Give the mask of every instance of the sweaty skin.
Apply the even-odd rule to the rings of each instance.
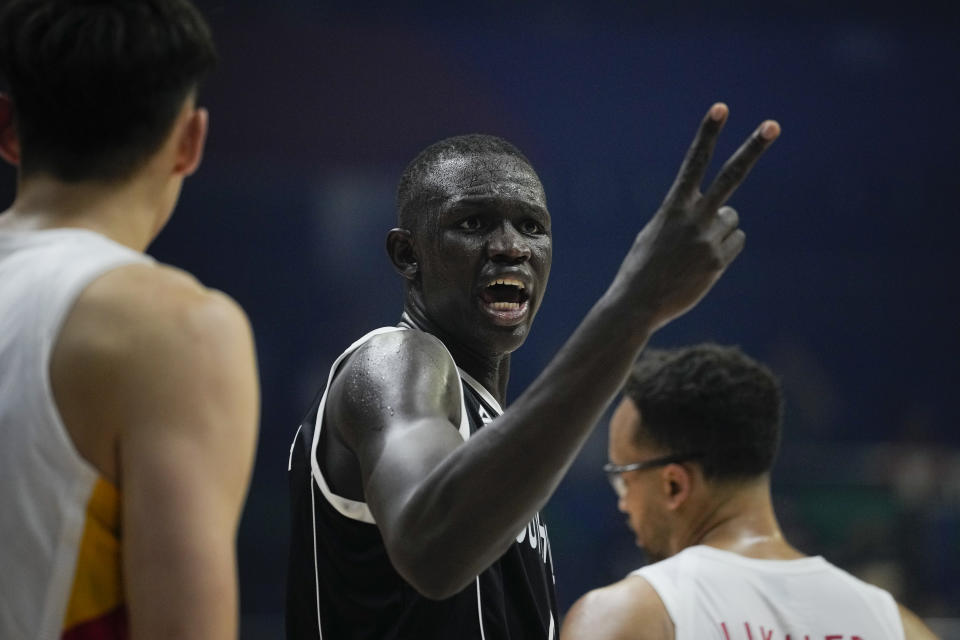
[[[733,155],[704,194],[698,188],[729,110],[720,102],[709,110],[662,206],[637,237],[612,283],[543,372],[504,414],[463,443],[459,436],[458,372],[445,354],[444,344],[460,366],[504,403],[511,354],[526,338],[546,286],[552,255],[550,220],[542,187],[533,170],[523,163],[496,155],[462,157],[435,165],[431,174],[437,213],[415,229],[395,229],[388,235],[387,248],[396,269],[407,281],[405,311],[421,331],[394,332],[373,338],[344,362],[329,391],[325,418],[335,436],[324,439],[332,486],[343,495],[365,499],[379,527],[392,562],[401,575],[425,596],[437,599],[452,596],[505,552],[518,532],[550,496],[653,331],[695,306],[741,250],[745,239],[732,208],[720,208],[780,131],[775,121],[765,121]],[[498,317],[485,303],[481,292],[497,277],[514,277],[525,285],[527,309],[516,317]]]

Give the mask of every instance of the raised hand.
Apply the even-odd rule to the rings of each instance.
[[[705,192],[699,191],[705,172],[710,162],[718,135],[726,121],[729,111],[724,103],[715,103],[706,114],[681,166],[677,177],[658,211],[638,235],[615,280],[613,290],[631,296],[634,308],[652,331],[692,308],[707,292],[744,247],[745,235],[739,227],[739,216],[733,208],[724,205],[765,150],[780,134],[780,125],[774,120],[765,120],[728,160]]]

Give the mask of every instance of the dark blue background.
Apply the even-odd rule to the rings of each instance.
[[[398,320],[402,289],[383,252],[385,232],[393,225],[392,192],[402,167],[421,148],[443,136],[478,131],[505,136],[524,150],[541,174],[553,218],[555,254],[550,287],[530,340],[514,357],[513,398],[534,378],[603,290],[635,235],[663,197],[699,120],[712,102],[723,99],[732,107],[713,170],[763,118],[778,118],[784,133],[732,200],[748,237],[746,250],[700,306],[655,336],[658,347],[708,340],[740,344],[783,377],[788,403],[784,446],[773,489],[786,534],[805,551],[818,553],[894,590],[897,596],[926,617],[960,617],[960,456],[956,396],[960,309],[956,177],[960,164],[960,22],[948,3],[887,7],[873,3],[717,3],[707,6],[686,2],[421,3],[417,9],[377,7],[375,3],[265,2],[201,2],[217,37],[223,62],[202,93],[213,125],[204,166],[187,184],[177,213],[150,251],[233,295],[247,310],[255,327],[263,390],[262,428],[256,469],[240,533],[244,638],[280,636],[287,540],[286,455],[295,426],[334,357],[360,333]],[[586,590],[616,579],[643,562],[599,470],[605,459],[605,427],[599,428],[547,509],[563,608]],[[12,195],[13,173],[4,172],[4,192]]]

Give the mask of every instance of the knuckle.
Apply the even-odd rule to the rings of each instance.
[[[719,245],[712,245],[709,253],[709,257],[705,260],[705,265],[709,270],[714,271],[722,269],[725,265],[724,258],[720,250]]]
[[[725,176],[726,182],[732,185],[740,182],[748,169],[749,165],[746,159],[742,157],[735,160],[731,163]]]
[[[712,271],[723,267],[723,258],[719,242],[713,241],[705,234],[699,233],[691,240],[689,247],[691,256],[704,270]]]
[[[709,149],[703,140],[697,140],[690,149],[687,155],[686,169],[685,174],[689,175],[697,171],[709,161],[710,154]]]
[[[717,177],[714,184],[716,189],[721,192],[726,192],[735,186],[738,181],[738,171],[736,166],[729,166]]]
[[[698,144],[694,151],[693,157],[694,163],[698,166],[704,166],[709,162],[710,156],[710,149],[705,139]]]

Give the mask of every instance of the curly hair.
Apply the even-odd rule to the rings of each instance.
[[[744,354],[739,348],[708,343],[674,350],[648,350],[636,362],[624,387],[624,394],[632,400],[640,412],[643,427],[636,436],[675,454],[696,453],[707,479],[743,479],[762,475],[771,469],[779,446],[783,404],[780,384],[768,368]]]
[[[520,160],[533,171],[532,165],[525,155],[513,144],[497,136],[475,133],[446,138],[430,145],[420,152],[405,168],[398,184],[396,196],[397,223],[399,227],[407,229],[415,228],[432,198],[436,195],[426,183],[426,178],[434,165],[445,159],[483,154],[504,156]]]
[[[185,100],[216,63],[217,55],[209,29],[199,11],[187,0],[9,0],[0,14],[0,73],[9,91],[14,107],[15,124],[21,144],[21,171],[25,176],[40,171],[70,182],[91,179],[110,181],[129,177],[161,146]]]

